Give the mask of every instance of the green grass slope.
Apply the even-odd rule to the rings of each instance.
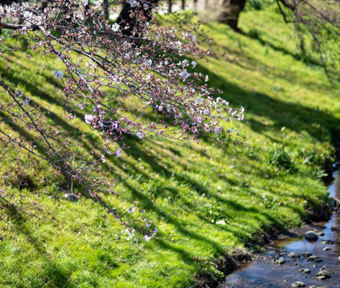
[[[55,217],[54,221],[39,220],[23,215],[20,219],[13,215],[3,216],[9,221],[1,223],[1,235],[5,238],[0,244],[0,287],[192,287],[195,275],[208,271],[214,272],[213,259],[233,249],[240,248],[254,239],[256,232],[273,227],[284,228],[299,225],[306,209],[327,201],[327,190],[320,179],[324,174],[324,163],[331,164],[333,137],[339,127],[340,112],[339,89],[331,86],[317,61],[304,63],[299,57],[292,27],[285,25],[272,6],[263,11],[250,11],[243,14],[240,27],[251,36],[236,34],[223,25],[212,23],[206,25],[212,38],[211,49],[217,52],[226,52],[226,56],[199,63],[198,70],[209,75],[209,83],[223,90],[225,98],[235,107],[244,106],[246,120],[242,123],[234,123],[232,127],[248,137],[243,147],[224,146],[203,141],[200,145],[175,142],[156,137],[141,141],[131,140],[131,149],[124,150],[122,158],[108,156],[106,167],[114,169],[115,173],[107,172],[105,177],[116,177],[115,188],[119,195],[107,198],[115,206],[125,210],[132,204],[146,210],[146,217],[152,220],[160,233],[148,243],[138,236],[129,236],[114,218],[102,218],[105,208],[92,200],[84,197],[77,202],[67,202],[59,188],[63,180],[44,163],[39,163],[34,171],[25,171],[32,183],[32,189],[24,190],[28,199],[35,199],[41,203],[43,209]],[[16,52],[0,60],[0,74],[10,83],[21,83],[22,90],[49,112],[49,120],[52,125],[60,125],[67,130],[73,129],[63,117],[63,98],[61,86],[52,77],[54,70],[59,68],[59,61],[50,61],[44,71],[39,64],[40,58],[25,59],[24,53]],[[16,167],[12,160],[16,152],[1,143],[1,171],[15,171]],[[84,147],[98,150],[101,139],[78,117],[75,121],[82,131],[92,137]],[[19,189],[8,180],[1,176],[0,187],[15,195]],[[2,129],[9,131],[16,126],[0,112]],[[29,135],[21,131],[29,140]]]

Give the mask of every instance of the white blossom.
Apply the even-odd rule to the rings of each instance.
[[[121,151],[121,150],[119,147],[116,151],[116,155],[117,157],[121,157],[122,156]]]
[[[198,104],[200,104],[203,100],[203,98],[201,97],[198,98],[194,101]]]
[[[28,105],[30,101],[30,97],[28,97],[23,101],[23,105]]]
[[[144,136],[144,135],[143,131],[140,131],[135,134],[140,138],[138,139],[142,139]]]
[[[0,17],[4,17],[5,16],[5,12],[3,6],[0,6]]]
[[[22,89],[18,89],[20,90],[15,90],[15,95],[18,97],[22,97],[23,95]]]
[[[130,0],[129,3],[131,6],[132,7],[136,7],[138,5],[138,1],[134,0]]]
[[[114,33],[115,32],[119,32],[120,28],[120,25],[118,23],[114,23],[111,27]]]
[[[145,225],[147,226],[145,227],[150,227],[152,223],[152,221],[150,219]]]
[[[215,135],[216,134],[222,131],[222,127],[216,127],[214,130]]]
[[[149,242],[150,241],[152,237],[146,234],[145,233],[144,237],[147,242]]]
[[[126,229],[126,232],[130,234],[130,235],[134,234],[135,230],[134,228],[130,228]]]
[[[195,61],[192,61],[191,64],[193,68],[195,68],[197,64]]]
[[[97,9],[101,8],[102,4],[103,1],[101,0],[97,0],[95,3],[95,7],[94,5],[95,9]]]
[[[185,66],[183,67],[189,66],[189,61],[186,59],[182,61],[182,66]]]
[[[53,74],[54,74],[54,76],[58,79],[62,79],[64,74],[61,70],[55,70]]]
[[[128,210],[129,213],[133,213],[135,210],[134,206],[131,206]]]
[[[33,15],[33,13],[28,11],[25,11],[23,14],[23,16],[25,20],[29,20],[32,19]]]
[[[206,75],[205,80],[205,82],[208,82],[209,81],[209,77],[210,76]]]
[[[150,59],[146,61],[145,64],[148,68],[151,68],[152,62],[152,60]]]
[[[183,80],[184,82],[189,76],[190,78],[190,75],[192,74],[188,73],[187,69],[184,69],[179,75]]]
[[[94,116],[90,114],[86,114],[84,117],[86,123],[88,124],[92,124],[93,121],[95,117]]]

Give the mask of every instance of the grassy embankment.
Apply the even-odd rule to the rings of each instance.
[[[58,188],[62,180],[43,162],[33,171],[25,171],[34,184],[34,189],[26,191],[27,197],[36,199],[55,216],[56,221],[40,221],[23,216],[20,220],[10,219],[0,231],[5,240],[0,243],[0,287],[189,287],[193,282],[193,276],[205,269],[214,270],[211,260],[251,241],[256,232],[272,227],[285,228],[300,224],[306,208],[323,202],[327,197],[326,189],[321,180],[324,158],[331,153],[332,131],[338,128],[340,116],[339,91],[331,86],[319,65],[302,62],[298,57],[293,29],[285,24],[272,7],[264,11],[247,12],[242,15],[241,28],[248,33],[252,28],[252,37],[236,34],[225,26],[214,23],[206,25],[213,40],[210,48],[219,52],[226,51],[226,57],[199,63],[198,70],[209,74],[209,83],[222,89],[225,97],[234,107],[245,106],[245,123],[230,126],[248,137],[244,147],[220,146],[203,142],[199,145],[178,143],[156,138],[133,142],[120,159],[108,156],[106,164],[116,171],[116,191],[120,194],[109,199],[115,206],[126,209],[133,203],[146,210],[146,214],[159,229],[158,236],[148,243],[138,237],[130,238],[122,230],[122,226],[111,218],[104,220],[101,216],[105,209],[90,199],[83,198],[78,202],[71,203],[63,199],[63,192]],[[59,61],[49,63],[45,71],[37,64],[38,58],[29,61],[19,52],[0,60],[0,72],[7,82],[20,83],[24,92],[49,111],[51,124],[71,129],[62,115],[63,99],[60,85],[52,76],[53,71],[59,68]],[[86,133],[94,137],[85,143],[88,149],[100,147],[100,139],[79,117],[75,123]],[[2,172],[12,169],[11,156],[14,152],[1,143],[1,153],[9,155],[1,164]],[[1,188],[7,187],[8,192],[15,193],[17,188],[8,186],[8,181],[1,177]],[[1,113],[1,127],[10,130],[9,121]],[[16,68],[14,72],[7,68],[7,64]]]

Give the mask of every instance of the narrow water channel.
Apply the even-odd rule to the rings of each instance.
[[[317,241],[309,241],[302,237],[275,241],[268,246],[268,251],[255,261],[241,266],[233,273],[226,277],[225,283],[219,288],[254,288],[264,288],[268,287],[273,288],[302,287],[319,288],[340,288],[340,208],[331,218],[328,222],[319,222],[311,228],[318,233],[319,237]],[[340,198],[340,171],[334,173],[334,182],[329,188],[330,196]],[[317,273],[321,270],[328,271],[331,277],[323,280],[317,278]],[[309,259],[310,255],[319,257],[320,262],[312,261],[313,257]],[[294,252],[296,257],[292,258],[292,252]]]

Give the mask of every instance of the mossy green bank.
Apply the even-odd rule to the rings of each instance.
[[[1,223],[1,234],[4,238],[0,245],[0,287],[193,287],[196,275],[208,271],[218,274],[212,262],[216,257],[251,242],[257,232],[276,227],[280,229],[300,225],[306,210],[327,201],[327,189],[321,179],[325,174],[325,167],[333,164],[333,143],[340,126],[340,91],[329,82],[315,54],[306,59],[300,57],[294,31],[291,26],[285,24],[273,5],[263,10],[248,11],[242,14],[240,25],[245,34],[234,33],[226,26],[212,22],[204,25],[212,39],[211,44],[200,43],[216,52],[226,54],[220,58],[200,62],[196,69],[209,75],[209,84],[224,91],[223,97],[234,107],[245,106],[245,122],[232,123],[230,127],[248,138],[244,146],[223,145],[202,141],[199,145],[166,140],[159,137],[130,141],[131,148],[124,150],[122,157],[108,156],[105,164],[116,173],[107,170],[106,177],[116,179],[114,190],[119,194],[107,198],[113,205],[123,210],[134,205],[146,210],[146,215],[160,231],[149,243],[140,236],[130,236],[114,218],[102,218],[106,208],[83,196],[77,203],[65,200],[59,186],[65,181],[46,164],[40,162],[34,171],[25,171],[32,185],[24,191],[28,199],[36,199],[47,212],[54,216],[54,221],[39,220],[23,215],[20,219],[12,215],[5,217],[8,221]],[[0,74],[10,83],[20,85],[24,92],[48,111],[51,125],[58,125],[67,130],[73,129],[63,115],[63,97],[61,85],[53,77],[53,71],[61,67],[60,61],[50,61],[44,70],[38,64],[41,59],[33,55],[31,60],[26,59],[24,53],[18,52],[2,57],[0,63]],[[79,117],[75,121],[82,132],[91,137],[84,147],[98,151],[101,142],[100,137]],[[15,168],[11,160],[16,152],[1,143],[1,173]],[[18,190],[14,180],[1,177],[1,188],[15,194]],[[9,132],[15,126],[0,112],[2,128]]]

